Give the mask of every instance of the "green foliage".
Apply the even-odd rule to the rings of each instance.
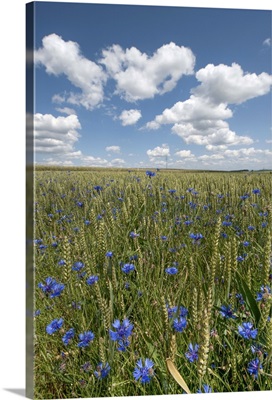
[[[145,171],[50,169],[36,169],[35,180],[34,238],[35,269],[34,280],[36,313],[34,318],[35,364],[35,398],[102,397],[183,393],[184,381],[192,394],[205,384],[211,385],[213,391],[223,392],[230,391],[271,390],[271,323],[266,322],[271,316],[271,297],[268,292],[260,302],[256,299],[262,285],[271,286],[271,225],[271,190],[269,174],[184,172],[176,171],[159,171],[152,179],[145,175]],[[117,319],[122,322],[127,317],[134,327],[125,351],[117,351],[118,343],[110,338],[109,330],[114,330],[112,323]],[[149,383],[143,385],[132,376],[136,363],[140,358],[154,361],[154,375]],[[181,333],[174,330],[173,321],[178,315],[168,316],[168,309],[175,306],[188,308],[187,325]],[[59,296],[51,297],[39,287],[49,276],[66,286]],[[245,340],[238,332],[238,326],[250,321],[255,328],[262,327],[255,340]],[[199,361],[191,363],[185,355],[191,342],[199,345]],[[257,357],[261,360],[262,368],[256,379],[247,371],[248,363]],[[96,335],[88,347],[78,347],[79,334],[90,330]],[[50,336],[45,328],[53,319],[64,318],[63,326]],[[109,363],[110,373],[100,380],[95,375],[99,362]],[[66,346],[62,340],[64,334],[73,327],[76,334]],[[226,318],[220,313],[223,305],[232,307],[234,318]],[[127,274],[121,270],[124,264],[133,264],[135,268]],[[178,274],[168,275],[165,269],[176,265]],[[74,263],[80,261],[85,265],[80,271],[73,270]],[[98,281],[89,286],[86,279],[98,275]],[[190,234],[201,234],[204,238],[194,239]],[[260,194],[252,194],[252,189],[260,188]],[[257,353],[252,353],[251,345],[258,347]],[[167,368],[167,359],[172,369]],[[64,266],[58,263],[64,259]],[[103,190],[95,189],[99,185]]]

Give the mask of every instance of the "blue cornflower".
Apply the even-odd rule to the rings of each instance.
[[[168,240],[167,239],[167,236],[161,236],[161,240],[164,241]]]
[[[259,371],[262,369],[262,364],[261,364],[259,359],[257,358],[255,358],[255,359],[250,362],[249,361],[248,367],[247,369],[251,376],[252,374],[254,378],[257,378],[258,376]]]
[[[77,201],[76,204],[78,207],[83,207],[84,203],[79,201]]]
[[[223,317],[227,319],[231,319],[229,318],[235,319],[236,317],[233,313],[233,312],[230,305],[227,306],[223,305],[220,308],[220,312]]]
[[[99,277],[97,275],[93,275],[86,279],[86,283],[89,285],[93,285],[94,284],[98,281]]]
[[[78,346],[79,347],[87,347],[94,338],[94,335],[92,331],[86,331],[86,332],[79,334],[80,343],[79,341]]]
[[[44,284],[40,282],[38,285],[38,287],[42,289],[45,293],[50,295],[50,298],[53,298],[59,296],[63,290],[65,286],[64,284],[56,282],[56,280],[51,277],[47,277],[45,280],[46,283]]]
[[[257,293],[257,297],[256,300],[259,301],[264,300],[264,301],[269,297],[271,296],[271,289],[267,284],[266,286],[262,285],[260,289],[260,292]]]
[[[186,307],[180,306],[179,312],[179,316],[182,317],[186,317],[188,314],[188,309]]]
[[[57,281],[53,286],[51,291],[50,298],[52,298],[60,296],[61,292],[64,290],[65,286],[65,285],[61,283],[57,283]]]
[[[198,353],[199,345],[197,344],[196,343],[194,347],[191,342],[188,347],[188,352],[185,353],[186,358],[192,363],[198,359]]]
[[[88,372],[90,371],[92,367],[90,362],[85,362],[81,367],[84,372]]]
[[[170,275],[174,275],[178,273],[178,269],[175,267],[169,267],[165,269],[165,272]]]
[[[146,171],[146,175],[150,177],[148,178],[150,178],[156,175],[156,173],[152,171],[148,171],[150,170]]]
[[[245,339],[251,339],[251,338],[255,339],[257,335],[258,331],[258,329],[253,329],[253,324],[250,322],[245,322],[241,324],[243,325],[238,326],[238,333]]]
[[[199,242],[203,237],[203,235],[199,233],[196,234],[192,233],[189,235],[192,240],[193,238],[193,242],[194,244],[199,243]]]
[[[45,280],[45,284],[41,283],[42,282],[38,283],[38,287],[41,289],[42,289],[43,292],[47,293],[51,293],[51,292],[53,288],[53,287],[56,283],[55,279],[54,279],[51,277],[47,277]]]
[[[203,389],[204,391],[202,392],[200,388],[199,390],[198,388],[197,393],[208,393],[212,393],[212,389],[209,385],[205,384],[203,384]]]
[[[253,195],[254,194],[260,194],[261,193],[260,189],[256,189],[258,188],[252,190]]]
[[[132,231],[133,232],[130,232],[129,236],[132,238],[140,237],[138,236],[140,235],[136,233]]]
[[[72,270],[76,271],[80,271],[84,266],[84,263],[80,261],[78,261],[74,263],[72,269]]]
[[[147,358],[144,363],[143,363],[142,359],[139,359],[136,363],[136,367],[133,372],[133,376],[137,382],[138,379],[142,384],[149,383],[151,379],[154,375],[154,371],[153,368],[154,364],[153,361]]]
[[[174,319],[173,324],[173,328],[178,332],[182,332],[185,328],[187,324],[187,322],[186,318],[182,317]]]
[[[85,220],[84,222],[86,226],[90,225],[92,223],[88,220]]]
[[[242,242],[243,246],[248,247],[250,244],[251,243],[247,241],[243,241],[245,242]]]
[[[63,324],[64,321],[61,317],[58,321],[58,319],[54,319],[51,323],[47,325],[46,330],[47,333],[51,335],[52,334],[61,328]]]
[[[101,379],[106,378],[110,371],[110,367],[108,363],[105,364],[105,365],[101,362],[97,365],[96,370],[95,372],[94,370],[94,374],[96,378]]]
[[[122,323],[117,318],[112,325],[116,330],[117,331],[109,330],[110,338],[111,340],[116,341],[117,341],[119,345],[118,350],[121,351],[125,351],[126,348],[129,344],[130,343],[128,339],[131,336],[132,332],[134,326],[132,325],[128,319],[124,319]]]
[[[121,268],[123,272],[129,274],[127,273],[131,273],[130,272],[135,270],[135,268],[134,264],[123,264],[125,265]]]
[[[177,306],[169,307],[169,305],[166,305],[168,314],[168,317],[171,318],[175,315],[178,309],[178,307]]]
[[[65,260],[63,259],[61,259],[58,263],[58,265],[62,266],[66,264]]]
[[[138,255],[136,254],[133,255],[129,257],[130,261],[137,260],[138,259]]]
[[[34,244],[37,244],[35,245],[40,244],[42,243],[42,239],[34,239]]]
[[[98,192],[102,191],[104,189],[99,185],[97,185],[92,188]]]
[[[174,194],[176,191],[176,189],[170,189],[168,191],[170,194]]]
[[[245,260],[246,254],[242,255],[240,255],[236,257],[236,260],[239,262],[241,262]]]
[[[238,300],[241,305],[245,304],[245,302],[242,295],[243,294],[237,293],[235,296]]]
[[[248,225],[248,230],[252,231],[255,230],[255,227],[251,225],[249,227]]]
[[[112,251],[108,251],[106,254],[106,257],[111,258],[113,257],[113,252]]]
[[[75,332],[75,330],[76,329],[72,328],[66,332],[62,338],[63,343],[66,345],[68,345],[71,340],[74,336]]]
[[[222,223],[223,226],[232,226],[232,222],[231,221],[227,221],[225,219]]]

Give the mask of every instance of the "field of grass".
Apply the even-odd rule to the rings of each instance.
[[[216,173],[172,171],[155,171],[151,174],[145,171],[44,169],[35,171],[34,242],[35,264],[34,285],[35,289],[34,338],[35,360],[35,398],[61,398],[177,394],[186,393],[272,390],[271,247],[271,175],[267,173]]]

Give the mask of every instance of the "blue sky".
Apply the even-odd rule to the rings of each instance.
[[[40,164],[125,167],[164,168],[167,164],[168,168],[213,169],[227,170],[234,169],[253,169],[272,168],[271,138],[271,10],[258,10],[116,5],[38,2],[35,6],[35,102],[34,117],[35,161]]]

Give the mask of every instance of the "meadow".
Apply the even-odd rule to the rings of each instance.
[[[272,390],[271,247],[271,173],[237,173],[96,169],[39,169],[35,170],[34,201],[34,284],[35,308],[34,312],[35,398],[39,399],[173,394]]]

